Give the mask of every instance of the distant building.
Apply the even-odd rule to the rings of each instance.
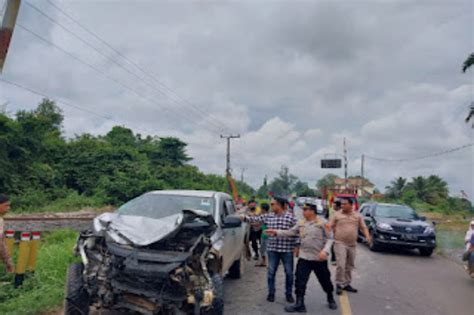
[[[357,195],[360,197],[368,197],[374,194],[375,188],[376,188],[374,184],[367,179],[357,176],[359,177],[349,178],[347,182],[347,187],[346,186],[345,179],[343,178],[336,178],[334,182],[336,190],[337,189],[341,189],[341,190],[346,188],[354,189],[357,191]]]

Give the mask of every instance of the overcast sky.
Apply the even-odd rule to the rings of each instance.
[[[55,20],[99,49],[107,59],[23,3],[17,22],[81,58],[121,84],[116,83],[47,44],[20,28],[16,29],[2,77],[46,93],[53,99],[64,101],[112,118],[107,120],[61,104],[65,114],[64,131],[69,136],[85,132],[101,135],[118,123],[143,134],[178,136],[190,143],[188,153],[195,159],[191,162],[207,173],[223,173],[225,166],[225,141],[219,138],[220,133],[238,133],[243,137],[232,142],[232,165],[235,175],[240,177],[240,169],[246,167],[245,177],[255,188],[260,185],[265,174],[274,178],[282,165],[311,185],[329,171],[320,169],[320,159],[329,153],[342,153],[342,138],[348,139],[349,175],[360,175],[361,154],[390,159],[418,157],[473,142],[473,129],[464,122],[469,104],[474,98],[474,68],[463,74],[460,67],[468,54],[474,51],[474,1],[192,1],[60,1],[53,2],[146,70],[144,74],[70,21],[45,1],[32,2]],[[463,189],[474,198],[473,147],[447,155],[413,162],[389,163],[366,159],[365,174],[382,190],[394,177],[438,174],[447,180],[454,196]],[[41,98],[0,82],[0,102],[8,101],[8,111],[34,108]],[[117,63],[124,63],[129,71],[123,70]],[[335,170],[336,174],[343,176],[343,170]]]

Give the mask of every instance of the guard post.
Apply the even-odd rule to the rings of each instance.
[[[27,266],[29,257],[30,241],[30,232],[22,232],[20,240],[18,256],[17,258],[16,271],[14,282],[14,286],[17,287],[21,286],[24,280],[25,273]]]

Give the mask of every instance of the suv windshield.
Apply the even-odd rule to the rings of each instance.
[[[375,212],[376,216],[388,218],[395,218],[415,220],[419,218],[418,217],[414,210],[406,206],[392,205],[378,205],[376,208]]]
[[[158,219],[179,213],[183,210],[201,210],[213,215],[214,203],[213,198],[204,197],[171,195],[149,194],[145,194],[130,201],[121,206],[116,212],[123,215],[140,216]]]

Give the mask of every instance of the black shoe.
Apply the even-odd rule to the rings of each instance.
[[[286,301],[289,303],[295,303],[295,301],[292,295],[293,294],[290,294],[286,295]]]
[[[357,293],[358,291],[358,290],[354,288],[350,285],[348,285],[343,288],[343,289],[348,292]]]
[[[268,294],[267,299],[268,302],[274,302],[275,300],[275,295],[273,294]]]
[[[294,305],[290,305],[285,307],[285,311],[291,313],[306,313],[307,310],[306,309],[304,302],[304,297],[298,297],[297,295],[297,300],[295,304]]]
[[[343,290],[341,286],[337,285],[336,289],[336,293],[337,295],[341,295]]]
[[[333,296],[332,297],[332,293],[327,299],[328,303],[328,307],[332,310],[336,310],[338,308]]]

